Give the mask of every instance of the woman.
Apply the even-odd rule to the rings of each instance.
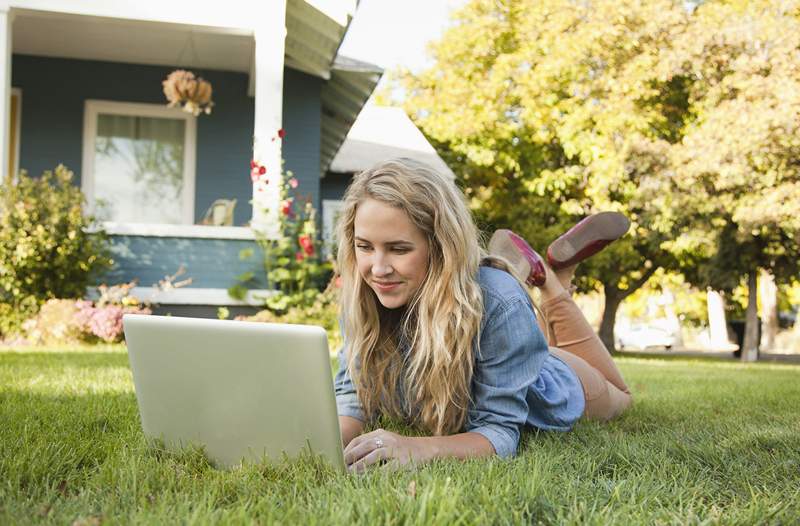
[[[548,251],[548,266],[523,240],[508,230],[496,232],[489,246],[493,254],[487,257],[479,247],[479,235],[461,193],[452,182],[423,164],[409,159],[395,159],[380,164],[356,176],[348,189],[338,224],[338,260],[342,283],[341,310],[345,345],[340,353],[335,385],[346,464],[357,473],[376,463],[404,464],[448,457],[513,456],[516,452],[521,428],[528,426],[550,430],[568,431],[581,415],[605,420],[615,416],[631,403],[630,394],[607,351],[569,296],[569,284],[576,264],[626,232],[629,222],[618,213],[593,215],[553,243]],[[433,436],[406,437],[380,429],[363,435],[364,423],[380,414],[402,419],[428,432]],[[548,348],[529,296],[519,278],[540,289],[552,347]]]

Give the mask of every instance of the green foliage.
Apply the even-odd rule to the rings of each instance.
[[[682,270],[690,282],[731,291],[745,273],[760,267],[769,269],[779,281],[798,274],[800,225],[796,211],[800,203],[800,75],[800,31],[797,2],[702,2],[694,11],[674,0],[622,0],[529,2],[473,0],[455,14],[453,26],[431,48],[436,64],[419,74],[399,74],[406,94],[405,108],[456,173],[483,229],[513,228],[541,249],[577,220],[598,210],[619,210],[634,222],[629,235],[579,267],[582,290],[602,284],[609,309],[643,285],[659,267]]]
[[[83,215],[84,198],[79,188],[72,184],[73,173],[60,164],[54,172],[48,171],[38,178],[29,177],[23,171],[16,182],[0,185],[0,333],[6,335],[16,331],[23,320],[34,314],[45,301],[52,298],[79,298],[84,296],[87,287],[111,266],[105,233],[97,230],[93,217]]]
[[[706,2],[695,12],[694,23],[685,28],[684,37],[674,44],[661,67],[663,74],[692,77],[689,111],[691,118],[684,131],[682,143],[672,150],[671,194],[680,212],[671,221],[682,233],[669,248],[682,255],[686,251],[695,254],[687,276],[697,283],[730,292],[740,284],[742,276],[759,268],[768,269],[779,282],[786,282],[800,272],[800,218],[797,213],[800,197],[800,79],[797,72],[800,67],[800,21],[797,16],[797,3],[782,4],[766,1],[753,1],[745,4]]]
[[[691,286],[680,273],[658,269],[645,285],[629,296],[621,306],[620,309],[628,318],[642,320],[667,317],[666,307],[672,308],[683,324],[696,327],[707,325],[707,293]],[[658,300],[658,296],[666,293],[669,297],[671,293],[674,303],[667,305],[661,305]]]
[[[333,274],[332,262],[322,258],[316,223],[316,213],[310,199],[297,196],[293,191],[298,184],[289,172],[286,178],[282,178],[280,184],[280,208],[277,212],[279,236],[271,236],[255,228],[256,241],[263,253],[263,265],[268,285],[279,292],[263,298],[267,308],[278,313],[284,313],[293,307],[309,307],[315,303],[320,291],[324,289]],[[234,298],[243,299],[247,293],[248,285],[253,283],[255,276],[251,271],[237,277],[238,283],[229,289],[229,294]],[[254,251],[250,248],[241,250],[239,256],[241,260],[247,260],[254,256]]]

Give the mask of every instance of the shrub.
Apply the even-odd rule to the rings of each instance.
[[[25,343],[44,345],[65,345],[83,342],[96,342],[100,340],[109,343],[121,341],[123,335],[122,318],[124,314],[151,314],[150,308],[140,305],[138,299],[128,294],[136,282],[112,286],[101,285],[98,289],[100,294],[98,301],[54,299],[49,300],[42,306],[37,315],[22,323],[22,331]]]
[[[79,316],[83,304],[91,304],[91,302],[80,300],[49,299],[40,309],[36,316],[25,321],[21,326],[27,343],[46,345],[73,344],[81,342],[84,338],[84,324]]]
[[[6,335],[17,331],[23,320],[36,313],[42,304],[52,298],[79,298],[84,296],[87,286],[98,278],[112,263],[105,234],[96,228],[94,218],[83,214],[84,197],[79,188],[72,184],[73,173],[60,164],[54,171],[47,171],[39,178],[32,178],[22,171],[17,181],[0,187],[0,333]]]

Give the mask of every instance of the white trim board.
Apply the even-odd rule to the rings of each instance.
[[[273,295],[277,291],[266,289],[257,289],[249,290],[244,300],[238,300],[230,297],[226,289],[216,288],[196,288],[188,287],[164,291],[151,287],[135,287],[130,291],[131,295],[144,302],[166,305],[191,305],[214,306],[243,306],[260,307],[264,305],[263,297]],[[87,298],[93,300],[98,298],[97,288],[87,288]]]
[[[164,237],[212,239],[247,240],[256,240],[253,230],[249,227],[221,226],[190,225],[154,224],[134,223],[102,222],[102,228],[110,235],[117,235],[151,237]]]

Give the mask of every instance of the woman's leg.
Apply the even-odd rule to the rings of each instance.
[[[559,348],[580,358],[600,373],[609,382],[619,390],[629,394],[629,390],[611,356],[579,308],[574,302],[569,291],[574,267],[567,268],[556,272],[546,266],[547,279],[540,289],[542,297],[541,307],[545,315],[549,332],[552,336],[551,346]]]
[[[568,365],[580,379],[583,388],[586,403],[583,416],[594,420],[607,421],[620,415],[633,402],[630,393],[622,391],[604,377],[599,370],[593,367],[577,355],[552,346],[549,351]]]
[[[605,214],[583,222],[558,239],[569,241],[573,231],[583,236],[577,243],[579,257],[556,262],[559,266],[557,272],[548,266],[542,259],[522,238],[510,231],[502,230],[495,232],[489,245],[490,252],[510,262],[516,273],[526,277],[529,285],[537,286],[541,290],[543,316],[537,316],[537,322],[550,343],[552,353],[570,366],[576,373],[582,384],[586,400],[585,416],[595,419],[607,420],[620,414],[632,401],[629,390],[609,353],[571,297],[572,279],[577,261],[592,254],[625,233],[629,224],[623,216],[624,221],[605,221],[609,218],[615,219],[614,214]]]

